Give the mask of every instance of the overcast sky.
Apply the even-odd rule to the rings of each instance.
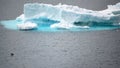
[[[80,7],[83,8],[95,10],[101,10],[106,9],[108,4],[117,4],[115,3],[120,2],[120,0],[0,0],[0,20],[14,19],[18,16],[23,13],[23,5],[26,3],[31,3],[36,2],[43,3],[56,4],[60,3],[64,4],[75,5]]]

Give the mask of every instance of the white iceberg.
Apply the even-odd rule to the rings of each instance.
[[[104,10],[99,11],[95,11],[82,8],[80,8],[77,6],[68,5],[62,4],[64,5],[58,4],[59,5],[44,4],[40,3],[42,4],[36,3],[29,3],[24,5],[24,13],[20,16],[16,18],[18,20],[24,22],[22,23],[27,23],[25,22],[30,21],[37,24],[38,25],[44,24],[43,23],[43,21],[48,20],[58,21],[55,23],[53,23],[49,25],[49,27],[54,28],[64,28],[68,29],[73,28],[83,28],[85,25],[85,28],[89,28],[89,25],[90,27],[92,22],[92,25],[97,23],[98,24],[102,24],[102,25],[106,24],[113,25],[119,25],[120,23],[120,3],[118,3],[115,5],[108,5],[108,8]],[[78,26],[74,24],[77,22],[77,24],[81,24],[81,23],[83,24]],[[26,24],[21,25],[23,26]],[[36,21],[37,19],[37,23]]]
[[[37,24],[35,23],[30,22],[26,22],[26,23],[17,24],[17,27],[21,30],[29,30],[36,29],[37,28]]]

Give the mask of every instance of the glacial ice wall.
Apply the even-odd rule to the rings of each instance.
[[[108,8],[104,10],[99,11],[95,11],[82,8],[80,8],[77,6],[68,5],[62,4],[64,5],[60,4],[56,5],[46,4],[33,3],[29,3],[24,5],[24,13],[15,19],[24,23],[25,23],[29,21],[33,23],[36,23],[38,26],[43,24],[47,25],[52,28],[68,28],[66,29],[75,28],[83,28],[81,27],[86,28],[90,27],[88,26],[93,26],[94,24],[97,25],[119,25],[120,23],[120,3],[118,3],[115,5],[108,5]]]

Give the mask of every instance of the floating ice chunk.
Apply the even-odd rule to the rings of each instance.
[[[54,23],[49,25],[49,27],[54,28],[67,28],[65,29],[76,28],[81,27],[81,25],[79,26],[74,25],[75,22],[81,23],[82,21],[83,25],[84,23],[88,23],[90,24],[95,22],[96,23],[101,25],[102,23],[102,25],[106,24],[111,25],[119,25],[120,19],[120,3],[118,3],[115,5],[108,5],[108,8],[104,10],[100,11],[95,11],[82,8],[80,8],[77,6],[68,5],[62,4],[64,5],[60,4],[56,5],[46,4],[33,3],[29,3],[24,5],[24,14],[18,17],[17,16],[17,20],[21,20],[21,21],[26,23],[26,21],[33,21],[37,19],[37,22],[34,22],[34,24],[41,25],[45,18],[51,20],[58,21],[60,22]],[[84,25],[84,29],[85,28],[89,28],[89,25]],[[25,25],[27,24],[22,24]]]
[[[29,22],[25,22],[27,23],[18,24],[17,27],[21,30],[29,30],[37,28],[37,24],[35,23]]]

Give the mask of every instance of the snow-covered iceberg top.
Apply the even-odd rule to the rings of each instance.
[[[104,10],[99,11],[95,11],[82,8],[80,8],[77,6],[68,5],[62,4],[64,5],[60,4],[56,5],[46,4],[40,3],[42,4],[36,3],[29,3],[24,5],[24,13],[18,17],[17,16],[16,20],[21,22],[24,23],[29,22],[36,23],[32,25],[36,25],[35,24],[38,26],[34,27],[35,28],[44,24],[45,25],[46,25],[52,28],[64,28],[68,29],[73,28],[89,28],[90,26],[97,25],[119,25],[120,23],[120,3],[118,3],[115,5],[108,5],[108,8]],[[23,25],[24,29],[29,29],[27,28],[31,26],[30,25],[25,27],[23,23]],[[32,26],[31,30],[33,28]],[[21,27],[22,29],[22,26]]]

